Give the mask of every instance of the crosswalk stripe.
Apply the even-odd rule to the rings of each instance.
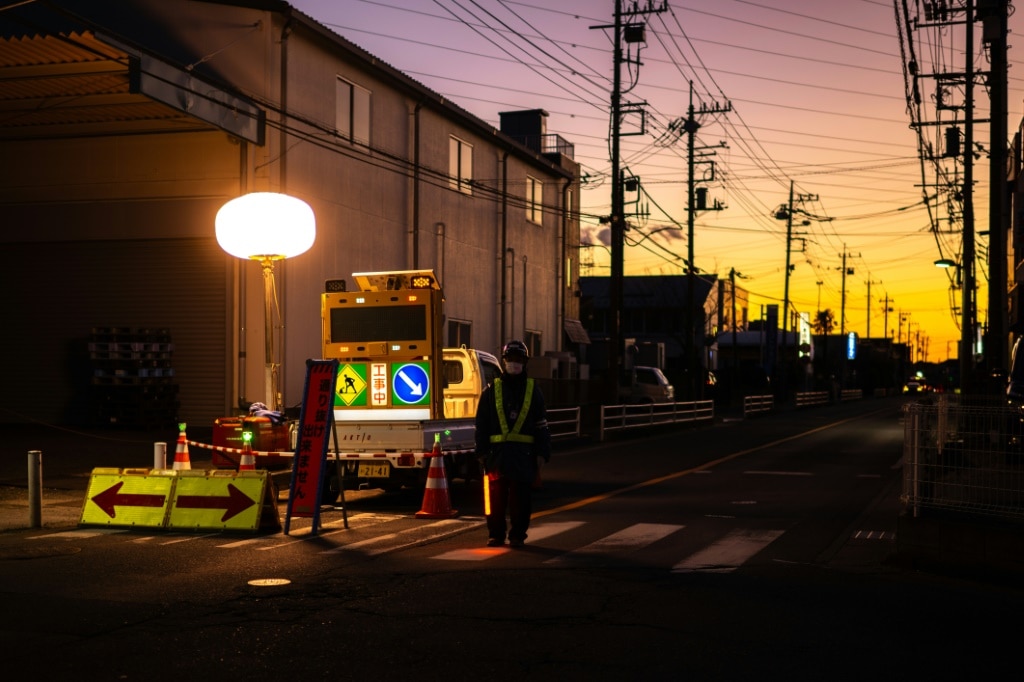
[[[124,533],[128,532],[128,529],[116,528],[82,528],[82,529],[63,531],[36,536],[32,536],[27,538],[29,540],[56,538],[60,537],[85,539],[103,535],[111,535]]]
[[[683,528],[683,525],[665,524],[641,523],[635,524],[571,552],[550,559],[544,563],[559,563],[583,557],[589,558],[627,551],[648,545],[669,535]]]
[[[397,545],[391,545],[381,548],[373,548],[363,552],[371,556],[399,550],[407,547],[444,537],[479,525],[483,522],[477,520],[443,519],[426,525],[409,528],[393,533],[377,536],[346,544],[320,552],[324,554],[332,554],[355,549],[359,549],[388,540],[413,536],[415,540]],[[417,536],[413,534],[422,533],[425,529],[436,529],[438,532]]]
[[[357,551],[366,556],[375,556],[424,545],[458,534],[467,533],[463,547],[433,555],[430,559],[478,562],[497,557],[517,554],[553,566],[592,566],[636,553],[687,527],[681,524],[645,523],[633,524],[575,549],[579,535],[547,543],[548,539],[585,527],[591,536],[596,536],[598,525],[585,521],[536,521],[530,526],[527,544],[542,546],[546,550],[538,554],[522,553],[508,547],[483,547],[487,534],[472,531],[485,525],[486,519],[480,516],[467,516],[410,525],[411,516],[365,513],[351,516],[352,529],[339,528],[336,524],[322,526],[321,538],[335,535],[336,546],[322,550],[322,554]],[[667,553],[677,549],[684,556],[684,547],[693,543],[690,534],[686,543],[666,543],[646,558],[662,565],[671,565],[671,573],[729,573],[749,562],[752,557],[784,534],[784,529],[759,530],[739,528],[726,533],[673,565],[670,558],[661,563]],[[246,538],[225,538],[217,547],[225,549],[250,548],[258,550],[276,549],[308,541],[308,537],[254,536]],[[218,536],[224,538],[225,533],[177,534],[140,536],[127,538],[129,542],[139,545],[169,545]],[[128,533],[124,528],[80,528],[73,530],[32,536],[26,539],[59,538],[87,538]],[[854,530],[848,538],[855,542],[892,541],[896,535],[891,530]],[[389,529],[381,526],[389,522],[399,522],[394,532],[381,532]],[[736,519],[728,515],[706,515],[710,518]]]
[[[220,545],[217,545],[218,548],[231,549],[257,543],[265,543],[267,540],[260,538],[248,538],[246,539],[240,540],[233,542]]]
[[[537,524],[531,527],[528,533],[528,540],[532,543],[563,533],[583,525],[585,522],[577,521],[569,521],[567,522],[550,522]]]
[[[367,513],[359,513],[348,517],[350,525],[347,529],[344,525],[344,520],[338,520],[322,525],[317,535],[321,539],[336,534],[349,532],[355,528],[362,528],[407,518],[400,515],[391,515]],[[309,537],[313,537],[310,526],[301,530],[297,530],[280,541],[270,545],[257,548],[260,552],[278,549],[302,542],[306,542]]]
[[[729,533],[723,538],[675,565],[672,569],[672,573],[698,572],[712,572],[721,573],[733,571],[748,559],[783,534],[784,530],[760,530],[738,529]]]
[[[504,554],[511,550],[507,547],[485,547],[461,549],[449,551],[433,557],[435,559],[461,561],[480,561]],[[583,522],[575,521],[561,522],[542,523],[531,526],[528,533],[528,540],[531,544],[583,525]]]
[[[191,535],[175,537],[173,539],[162,541],[160,545],[169,545],[192,541],[203,538],[219,535],[219,533],[209,533],[205,534]]]

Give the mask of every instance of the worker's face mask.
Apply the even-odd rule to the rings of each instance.
[[[505,360],[504,364],[506,373],[510,375],[518,375],[522,373],[524,368],[523,363]]]

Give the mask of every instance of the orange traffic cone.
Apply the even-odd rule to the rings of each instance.
[[[439,434],[435,434],[435,440],[431,456],[431,461],[428,471],[423,502],[421,510],[415,514],[416,518],[451,518],[458,515],[458,511],[452,509],[448,489]]]
[[[175,456],[173,466],[173,470],[191,470],[191,465],[186,435],[186,423],[179,423],[179,434],[177,442]]]
[[[255,459],[249,439],[244,439],[244,444],[239,463],[238,471],[255,470]]]

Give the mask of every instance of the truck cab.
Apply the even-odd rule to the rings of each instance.
[[[493,384],[495,378],[501,375],[501,367],[497,357],[484,351],[462,348],[444,348],[443,353],[443,381],[444,417],[449,419],[475,417],[480,394],[486,386]]]

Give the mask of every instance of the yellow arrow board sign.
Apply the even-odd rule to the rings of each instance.
[[[268,494],[269,474],[265,471],[179,471],[178,481],[169,509],[168,528],[232,530],[256,530],[259,526],[264,500]]]
[[[92,471],[79,525],[100,525],[134,527],[160,527],[164,525],[168,501],[172,498],[178,472],[171,470],[97,468]]]

